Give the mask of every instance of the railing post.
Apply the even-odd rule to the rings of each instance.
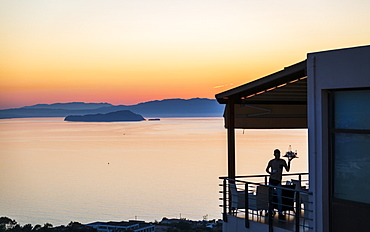
[[[223,179],[223,221],[226,222],[227,222],[227,183],[226,179]]]
[[[245,195],[244,193],[245,197],[245,227],[248,228],[249,228],[250,224],[249,226],[249,209],[248,211],[249,206],[249,202],[248,202],[249,200],[248,191],[249,193],[248,188],[248,183],[245,183]]]
[[[273,188],[269,186],[268,197],[269,195],[269,203],[268,216],[269,232],[273,232],[273,223],[272,219],[273,209]]]
[[[265,185],[267,185],[267,176],[265,175],[264,177],[265,181]]]
[[[299,232],[300,222],[301,207],[300,192],[298,191],[296,191],[296,207],[295,224],[295,231],[298,232]]]

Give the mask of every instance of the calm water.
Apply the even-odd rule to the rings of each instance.
[[[226,131],[223,126],[223,118],[165,118],[160,121],[101,123],[63,122],[63,118],[0,119],[0,216],[8,216],[22,225],[29,223],[34,225],[48,222],[54,225],[65,225],[72,221],[84,223],[100,220],[104,221],[137,219],[148,221],[160,220],[164,217],[182,217],[200,221],[205,214],[210,219],[221,218],[219,186],[219,176],[225,176],[227,172]],[[297,149],[300,158],[293,161],[291,172],[307,172],[307,130],[237,130],[237,175],[262,174],[275,148],[280,148],[284,153],[291,144],[293,149]]]

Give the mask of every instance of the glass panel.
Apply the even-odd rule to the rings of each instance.
[[[369,183],[370,177],[370,134],[360,134],[338,133],[335,136],[335,143],[334,152],[335,156],[334,167],[334,197],[337,198],[354,201],[366,203],[370,204],[370,187]]]
[[[370,90],[356,90],[352,91],[334,91],[334,99],[335,101],[334,106],[335,124],[335,128],[340,129],[370,129]]]

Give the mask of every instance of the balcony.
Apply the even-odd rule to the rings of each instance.
[[[237,176],[234,180],[227,177],[220,177],[223,183],[221,184],[222,202],[224,226],[223,231],[252,231],[293,231],[297,232],[302,231],[313,231],[312,224],[312,194],[309,190],[308,173],[296,173],[292,174],[284,174],[281,187],[268,185],[268,175]],[[280,208],[283,216],[279,217],[278,212]]]

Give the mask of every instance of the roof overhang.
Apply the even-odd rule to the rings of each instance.
[[[217,101],[221,104],[226,104],[225,111],[229,107],[234,107],[234,114],[235,128],[252,129],[271,129],[294,128],[307,128],[307,83],[306,60],[290,66],[282,70],[256,80],[240,86],[218,94],[216,96]],[[226,126],[227,124],[228,116],[225,115]]]

